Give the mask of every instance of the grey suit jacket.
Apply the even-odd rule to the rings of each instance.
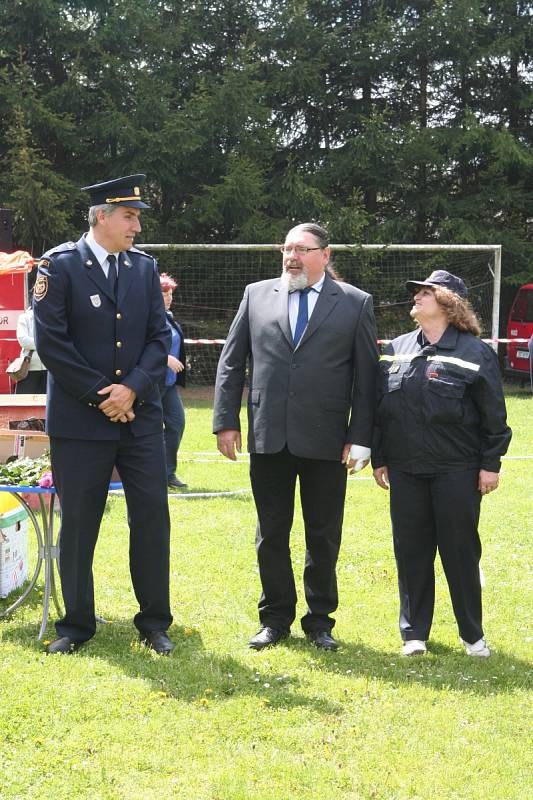
[[[278,278],[254,283],[247,286],[238,312],[231,326],[219,362],[216,379],[213,429],[215,433],[227,429],[240,430],[239,415],[248,359],[250,367],[248,405],[248,451],[258,453],[276,453],[286,446],[296,456],[329,460],[340,460],[345,442],[370,446],[375,398],[374,388],[378,355],[372,297],[349,284],[335,281],[326,273],[324,284],[306,330],[297,347],[293,344],[288,315],[288,294]]]

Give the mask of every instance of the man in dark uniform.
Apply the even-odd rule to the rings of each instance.
[[[165,633],[172,621],[169,602],[169,519],[159,384],[164,378],[170,342],[155,259],[133,247],[134,237],[140,232],[140,209],[150,207],[140,199],[144,175],[134,175],[83,188],[91,195],[90,231],[76,243],[68,242],[47,252],[39,262],[34,294],[34,309],[37,351],[49,371],[47,418],[53,474],[62,509],[60,541],[60,573],[66,615],[56,623],[58,638],[48,646],[48,653],[69,653],[91,638],[96,630],[92,568],[93,556],[114,465],[118,468],[124,488],[130,529],[130,572],[140,609],[134,619],[142,643],[161,654],[169,654],[174,645]]]

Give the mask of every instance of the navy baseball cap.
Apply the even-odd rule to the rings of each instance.
[[[462,279],[444,270],[437,270],[432,272],[430,276],[425,281],[417,281],[411,280],[406,282],[407,289],[416,293],[421,286],[439,286],[447,289],[465,299],[468,295],[468,290]]]
[[[82,191],[90,192],[91,206],[109,204],[119,206],[127,206],[137,208],[150,208],[150,206],[141,200],[141,187],[146,178],[146,174],[136,174],[107,181],[88,186],[82,187]]]

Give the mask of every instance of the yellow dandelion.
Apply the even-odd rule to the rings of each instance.
[[[207,707],[209,704],[209,700],[204,697],[199,701],[202,706]]]

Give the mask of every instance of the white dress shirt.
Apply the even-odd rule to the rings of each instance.
[[[117,270],[118,268],[118,258],[120,251],[111,254],[96,241],[93,234],[92,229],[90,229],[86,236],[86,241],[89,247],[97,259],[103,271],[106,278],[107,278],[109,270],[109,263],[107,259],[109,255],[114,255],[116,258]]]
[[[300,292],[298,289],[289,293],[289,318],[290,326],[293,337],[295,332],[299,306]],[[309,321],[315,307],[319,294],[322,289],[325,277],[325,273],[321,279],[312,286],[307,298],[308,304],[308,321]]]

